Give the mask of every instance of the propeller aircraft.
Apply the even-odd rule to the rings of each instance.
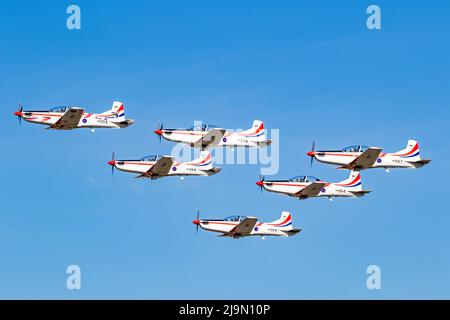
[[[48,110],[38,111],[27,111],[23,110],[23,106],[19,104],[19,110],[13,114],[19,118],[19,123],[23,119],[31,123],[46,125],[47,129],[60,130],[70,130],[78,128],[90,128],[93,132],[95,128],[125,128],[133,124],[135,120],[127,119],[125,116],[123,103],[115,101],[113,104],[111,109],[99,114],[92,114],[88,113],[82,108],[67,106],[61,106],[52,108]]]
[[[266,180],[262,178],[256,183],[260,188],[272,192],[284,194],[297,198],[301,200],[314,197],[328,197],[330,200],[334,197],[362,197],[371,191],[361,189],[362,188],[360,171],[351,171],[349,178],[337,183],[329,183],[312,176],[298,176],[285,180]]]
[[[271,140],[266,140],[264,125],[262,121],[254,120],[252,128],[239,132],[223,129],[212,125],[204,124],[195,126],[185,129],[165,129],[162,124],[153,132],[168,141],[178,142],[190,145],[190,146],[199,148],[203,150],[215,147],[267,147],[271,142]]]
[[[137,173],[136,178],[148,178],[152,180],[168,176],[210,176],[220,172],[221,168],[213,167],[211,155],[209,151],[203,151],[198,159],[188,162],[178,162],[173,157],[169,156],[153,155],[147,156],[137,160],[116,160],[114,152],[113,154],[112,160],[107,163],[112,166],[112,173],[114,173],[114,168],[126,172]]]
[[[316,151],[314,142],[313,141],[312,150],[306,153],[311,157],[311,165],[314,159],[324,163],[338,165],[340,169],[361,170],[373,168],[384,168],[388,171],[389,168],[419,168],[431,162],[431,160],[425,159],[421,159],[418,142],[414,140],[409,140],[405,149],[392,153],[383,153],[381,148],[364,146],[360,145],[348,147],[338,150],[330,150]]]
[[[218,237],[229,237],[235,239],[251,236],[260,236],[264,239],[265,236],[279,236],[286,237],[295,235],[301,231],[300,229],[293,228],[291,214],[288,212],[283,211],[279,219],[269,223],[259,222],[257,217],[236,215],[227,217],[223,219],[200,219],[200,214],[198,211],[196,219],[191,222],[196,225],[196,229],[198,233],[199,227],[205,230],[220,233]]]

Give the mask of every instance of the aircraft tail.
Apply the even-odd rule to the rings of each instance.
[[[122,102],[114,101],[111,109],[102,113],[101,114],[101,115],[106,116],[113,122],[119,122],[124,121],[127,119],[125,117],[124,106]]]
[[[212,170],[213,168],[212,161],[212,157],[210,151],[203,151],[200,153],[200,157],[190,162],[185,163],[188,165],[191,165],[196,167],[200,170],[205,171]]]
[[[284,231],[289,231],[293,229],[292,220],[292,218],[290,212],[284,211],[283,211],[280,218],[270,223],[270,225],[274,226]]]
[[[348,178],[336,184],[337,186],[342,187],[343,187],[349,191],[354,192],[358,192],[363,190],[362,187],[362,183],[360,171],[355,170],[350,172],[350,174]]]
[[[254,120],[253,123],[252,128],[251,128],[240,133],[244,135],[248,138],[254,141],[262,142],[266,140],[265,130],[264,128],[264,124],[262,121],[258,120]]]
[[[411,162],[420,162],[421,160],[419,147],[419,143],[417,141],[413,140],[408,140],[408,142],[406,148],[392,154],[394,156],[401,157],[404,161]]]

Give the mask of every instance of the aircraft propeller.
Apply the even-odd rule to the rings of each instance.
[[[312,147],[310,152],[308,152],[308,154],[311,158],[310,163],[310,167],[312,167],[314,159],[315,145],[315,141],[312,142]]]
[[[22,115],[23,107],[22,103],[19,102],[18,104],[18,108],[19,107],[17,112],[15,112],[15,114],[18,118],[19,122],[19,126],[21,126],[22,120]]]
[[[157,129],[153,132],[158,135],[159,143],[161,143],[162,136],[163,124],[162,122],[158,121],[157,125]]]
[[[193,222],[196,226],[196,234],[198,234],[199,227],[200,221],[200,212],[198,209],[197,213],[196,218]]]
[[[259,175],[259,179],[257,183],[256,184],[260,187],[260,191],[262,194],[265,178],[265,177],[261,175]]]
[[[108,162],[109,165],[110,163],[112,170],[111,168],[111,173],[112,177],[114,175],[115,165],[115,153],[113,150],[112,155],[112,157],[111,161]]]

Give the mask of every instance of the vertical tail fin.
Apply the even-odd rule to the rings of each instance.
[[[200,153],[200,157],[190,162],[188,162],[185,164],[192,165],[198,167],[198,169],[203,170],[208,170],[212,169],[212,157],[210,151],[203,151]]]
[[[283,211],[280,218],[270,223],[270,225],[276,226],[277,228],[285,230],[289,230],[293,229],[292,222],[292,218],[290,212],[284,211]]]
[[[244,133],[246,137],[256,141],[265,141],[266,138],[265,135],[264,123],[262,121],[258,120],[254,120],[253,123],[252,128],[249,129],[242,132],[243,135]]]
[[[336,184],[338,186],[343,187],[349,190],[350,191],[362,191],[362,183],[360,171],[351,171],[349,176],[350,177]]]
[[[123,103],[118,101],[114,101],[111,109],[102,113],[101,115],[107,116],[113,120],[114,121],[121,121],[125,120],[125,116],[124,107]]]
[[[401,157],[406,161],[413,162],[419,161],[421,160],[420,153],[419,144],[417,141],[413,140],[408,140],[408,142],[406,148],[390,155]]]

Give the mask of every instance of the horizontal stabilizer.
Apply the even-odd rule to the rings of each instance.
[[[285,231],[290,235],[294,235],[301,232],[303,230],[301,229],[292,229],[288,231]]]
[[[427,164],[431,162],[431,160],[429,159],[422,159],[422,160],[411,162],[410,162],[414,167],[418,168],[422,167]]]
[[[269,139],[264,141],[258,142],[257,143],[258,147],[266,147],[272,143],[272,140]]]
[[[364,190],[360,191],[352,191],[352,195],[353,194],[358,197],[361,197],[371,192],[370,190]]]

